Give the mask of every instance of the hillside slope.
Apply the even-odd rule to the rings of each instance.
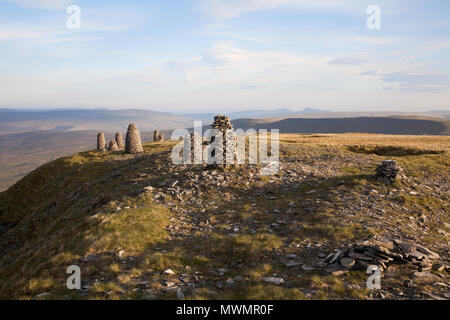
[[[72,131],[56,132],[52,130],[48,131],[41,131],[0,135],[0,192],[5,190],[31,171],[44,164],[63,156],[67,156],[78,152],[96,147],[96,137],[98,132],[94,131]],[[142,132],[142,137],[143,141],[153,141],[153,132]],[[104,132],[108,142],[114,138],[114,132]],[[161,131],[168,137],[171,131]],[[126,131],[122,131],[125,137]]]
[[[439,254],[443,265],[448,265],[450,150],[450,137],[362,135],[281,135],[281,172],[271,177],[260,176],[257,166],[243,166],[220,169],[171,165],[169,155],[173,142],[145,144],[145,153],[138,156],[87,151],[53,161],[35,170],[0,195],[0,298],[43,299],[65,298],[82,299],[160,299],[164,298],[253,299],[368,299],[384,297],[396,299],[444,298],[448,292],[448,268],[419,273],[402,265],[389,267],[384,276],[381,290],[374,292],[367,289],[365,270],[328,274],[323,258],[341,247],[363,240],[375,241],[402,240],[421,244]],[[408,178],[391,186],[372,180],[371,175],[378,164],[385,158],[395,158],[404,168]],[[71,265],[81,266],[82,290],[69,291],[66,287],[66,268]]]

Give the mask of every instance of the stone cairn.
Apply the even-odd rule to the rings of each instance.
[[[121,150],[123,150],[125,146],[124,143],[123,136],[121,132],[117,132],[115,135],[115,141],[117,145],[117,147]]]
[[[194,165],[197,162],[202,162],[202,160],[200,160],[196,161],[196,157],[198,159],[202,159],[203,154],[202,156],[203,149],[202,144],[203,146],[203,140],[201,136],[196,132],[192,131],[191,133],[190,131],[191,149],[191,161]],[[197,146],[195,143],[195,139],[200,142]]]
[[[155,130],[154,133],[154,141],[156,142],[160,141],[164,141],[164,134],[159,131],[160,130]]]
[[[112,152],[116,152],[120,150],[115,140],[111,140],[108,147],[108,151]]]
[[[227,142],[233,145],[234,149],[232,153],[234,158],[230,160],[234,163],[236,156],[236,135],[234,131],[230,131],[234,128],[233,127],[229,118],[223,115],[218,115],[214,117],[214,121],[211,128],[221,131],[223,135],[223,159],[224,165],[226,162]],[[211,155],[214,156],[214,150]]]
[[[325,263],[329,264],[327,271],[333,274],[334,273],[352,269],[359,270],[365,270],[372,265],[376,265],[380,267],[381,271],[386,270],[390,265],[399,264],[406,264],[410,268],[415,269],[421,272],[432,270],[433,262],[441,258],[438,254],[420,245],[399,240],[375,244],[360,244],[358,243],[348,246],[344,249],[329,255],[324,259]]]
[[[97,150],[100,151],[105,151],[106,149],[106,145],[105,136],[103,132],[99,132],[97,136]]]
[[[132,123],[132,124],[129,125],[126,136],[125,147],[125,153],[132,154],[138,153],[144,151],[142,146],[141,137],[141,136],[138,129],[136,125]]]
[[[381,165],[377,167],[376,172],[374,176],[377,180],[382,181],[387,183],[391,183],[396,180],[401,179],[403,179],[405,176],[402,168],[398,165],[397,161],[393,160],[384,160]]]

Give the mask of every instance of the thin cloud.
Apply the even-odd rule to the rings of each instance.
[[[66,7],[72,3],[72,0],[7,0],[9,1],[17,4],[24,7],[36,8],[50,10],[58,10],[66,8]]]
[[[365,62],[363,59],[355,58],[339,58],[329,61],[328,63],[332,65],[360,65],[364,63]]]
[[[332,0],[316,0],[312,1],[308,0],[198,0],[200,9],[217,18],[226,19],[231,19],[248,12],[271,9],[282,6],[293,5],[299,8],[316,9],[331,9],[354,8],[354,2],[347,0],[342,0],[338,1]]]

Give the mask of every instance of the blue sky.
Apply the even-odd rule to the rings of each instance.
[[[450,108],[450,1],[426,0],[313,0],[181,0],[167,1],[103,0],[0,0],[0,108],[142,108],[172,112],[238,111],[245,109],[272,109],[286,107],[298,110],[309,107],[340,111],[421,111]],[[81,29],[69,30],[66,24],[69,15],[66,11],[68,5],[77,5],[81,11]],[[381,8],[381,29],[369,30],[365,24],[370,15],[366,11],[370,4]]]

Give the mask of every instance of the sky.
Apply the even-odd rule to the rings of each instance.
[[[198,0],[121,0],[0,0],[0,108],[42,109],[47,108],[109,108],[114,109],[135,108],[178,113],[239,111],[248,109],[317,108],[333,111],[398,111],[413,112],[433,110],[450,110],[450,1],[430,0]],[[373,11],[366,11],[373,5],[380,9],[379,20],[373,20]],[[68,6],[77,6],[80,11],[79,21],[72,13]],[[379,28],[368,28],[368,21],[380,21]],[[67,26],[71,26],[78,20],[80,29]]]

